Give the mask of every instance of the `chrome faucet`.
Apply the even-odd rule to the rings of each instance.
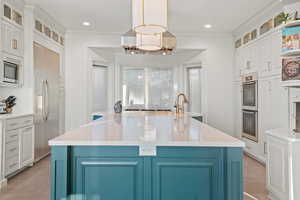
[[[184,105],[185,103],[189,103],[189,102],[185,94],[181,93],[179,94],[178,94],[175,102],[175,106],[174,106],[176,109],[176,113],[184,113]],[[180,97],[183,97],[183,100],[181,101],[180,102]]]

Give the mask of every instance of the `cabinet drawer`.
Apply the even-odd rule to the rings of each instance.
[[[13,130],[9,131],[6,131],[5,139],[5,143],[10,143],[10,142],[19,140],[19,130]]]
[[[21,122],[22,126],[22,127],[29,126],[33,125],[33,116],[29,116],[25,117],[19,118]]]
[[[18,170],[19,168],[19,160],[18,156],[13,157],[8,159],[6,159],[5,170],[5,176],[6,176]]]
[[[17,140],[18,141],[14,141],[6,144],[5,154],[5,158],[8,159],[12,157],[13,157],[17,156],[18,158],[19,152],[19,141]]]
[[[6,122],[6,130],[12,130],[27,126],[29,126],[33,124],[33,117],[31,116],[26,116],[28,117],[23,117],[12,119],[8,119]]]

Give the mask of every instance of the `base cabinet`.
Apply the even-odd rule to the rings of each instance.
[[[222,199],[219,183],[223,181],[220,173],[221,172],[217,170],[222,166],[219,166],[218,160],[213,158],[209,159],[184,159],[184,160],[177,158],[155,158],[152,160],[153,178],[153,189],[154,199],[157,200],[192,199],[191,200],[195,199],[199,200]]]
[[[34,134],[33,126],[29,126],[31,127],[26,127],[21,129],[20,132],[21,143],[20,144],[21,149],[20,160],[21,168],[33,163],[34,159],[34,155],[33,150],[34,152],[34,146],[33,142]]]
[[[112,200],[123,199],[138,200],[143,199],[143,168],[144,164],[142,158],[79,158],[76,162],[76,167],[78,170],[75,175],[76,179],[76,189],[75,187],[76,194],[82,194],[85,199],[103,199]]]
[[[235,200],[243,200],[242,162],[243,158],[242,148],[173,147],[157,147],[157,155],[152,157],[139,156],[139,147],[61,147],[57,147],[53,146],[51,152],[51,172],[52,176],[51,199],[56,200],[72,198],[79,199],[128,200]]]
[[[30,116],[21,117],[10,119],[4,120],[4,127],[3,131],[4,133],[3,142],[3,150],[4,154],[3,159],[4,167],[4,171],[3,173],[5,177],[13,174],[26,166],[33,164],[34,160],[34,155],[33,151],[34,145],[34,133],[33,120],[33,116],[29,115]]]
[[[268,151],[269,153],[267,157],[267,172],[268,176],[267,181],[267,187],[269,191],[271,196],[276,200],[286,200],[290,199],[289,196],[289,180],[288,176],[289,176],[288,172],[289,166],[288,157],[289,153],[288,148],[288,143],[272,137],[268,137]]]
[[[268,151],[267,162],[267,188],[269,191],[269,200],[296,200],[300,199],[300,195],[299,191],[300,183],[299,181],[300,177],[299,169],[300,163],[299,155],[300,149],[300,140],[293,139],[292,133],[289,132],[288,129],[274,129],[276,130],[267,131],[267,147]]]

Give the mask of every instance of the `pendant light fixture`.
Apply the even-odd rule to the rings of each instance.
[[[122,35],[121,38],[121,44],[127,54],[132,54],[133,51],[135,55],[136,54],[147,54],[160,55],[163,53],[167,54],[165,55],[170,55],[176,47],[176,37],[168,31],[161,34],[154,34],[146,35],[137,33],[133,30],[129,30],[129,31]]]
[[[167,31],[167,0],[132,0],[132,29],[126,33],[122,35],[121,40],[122,46],[127,54],[142,54],[165,55],[170,55],[176,47],[176,38],[174,35]]]
[[[151,34],[162,33],[167,31],[167,0],[132,0],[132,20],[133,30],[138,33],[145,34]]]

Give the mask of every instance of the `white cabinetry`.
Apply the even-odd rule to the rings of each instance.
[[[260,65],[260,75],[264,77],[268,76],[279,75],[281,72],[281,37],[282,35],[280,30],[276,30],[276,31],[268,35],[260,41],[259,42],[261,46],[260,45],[260,50],[259,52],[261,56]]]
[[[3,130],[4,134],[3,147],[4,156],[3,160],[4,166],[4,176],[8,176],[13,173],[24,167],[33,163],[34,159],[34,138],[33,117],[31,116],[27,116],[9,119],[3,120],[5,121]]]
[[[269,191],[269,199],[274,200],[296,200],[300,199],[300,194],[299,190],[300,184],[300,174],[299,170],[300,162],[299,156],[300,148],[300,139],[299,135],[295,135],[287,129],[274,129],[276,130],[267,131],[268,152],[267,161],[267,187]]]
[[[22,28],[18,27],[7,22],[3,21],[2,24],[2,37],[3,45],[2,49],[4,53],[15,55],[13,56],[23,57],[24,53],[24,41],[23,37],[24,32]]]
[[[277,128],[289,128],[289,90],[281,87],[281,40],[282,34],[280,28],[277,28],[252,41],[247,44],[242,46],[236,50],[235,59],[235,82],[242,75],[254,72],[259,72],[258,93],[258,136],[259,140],[258,143],[243,138],[246,144],[245,151],[251,154],[260,161],[264,161],[267,153],[266,146],[266,130]],[[235,127],[236,133],[239,137],[241,133],[241,117],[238,113],[242,106],[235,104],[237,121]],[[240,94],[236,88],[236,98],[238,103],[240,100]],[[235,89],[236,85],[234,85]]]
[[[243,70],[241,71],[245,72],[242,74],[247,74],[252,73],[257,71],[258,65],[258,55],[259,57],[258,51],[258,47],[257,43],[252,43],[245,47],[245,50],[243,53],[244,53]]]
[[[236,48],[235,61],[235,80],[238,80],[239,75],[242,75],[255,72],[259,72],[260,77],[266,77],[271,76],[280,75],[281,71],[281,38],[282,34],[280,29],[277,29],[267,34],[262,37],[250,42],[247,44],[237,49]]]
[[[34,157],[33,158],[34,153],[33,136],[33,126],[28,126],[30,127],[27,127],[20,129],[20,136],[21,144],[20,142],[21,153],[20,158],[21,168],[27,166],[25,165],[30,165],[33,163]]]
[[[241,82],[240,81],[238,82],[234,82],[235,101],[234,103],[235,105],[235,111],[234,109],[235,119],[234,121],[235,125],[235,136],[239,138],[241,138],[242,128],[242,120],[241,122],[242,116],[242,109],[241,111],[242,104],[241,100],[242,92]]]
[[[240,81],[241,79],[242,72],[242,68],[243,64],[242,65],[243,59],[243,55],[242,50],[243,50],[242,48],[238,48],[237,50],[236,48],[235,57],[235,68],[234,73],[235,71],[234,78],[236,81]]]
[[[289,128],[289,112],[288,89],[284,88],[280,86],[280,77],[272,77],[267,79],[261,80],[259,83],[259,98],[259,131],[260,135],[261,147],[260,151],[261,155],[266,155],[266,139],[265,134],[267,130],[278,128]]]

